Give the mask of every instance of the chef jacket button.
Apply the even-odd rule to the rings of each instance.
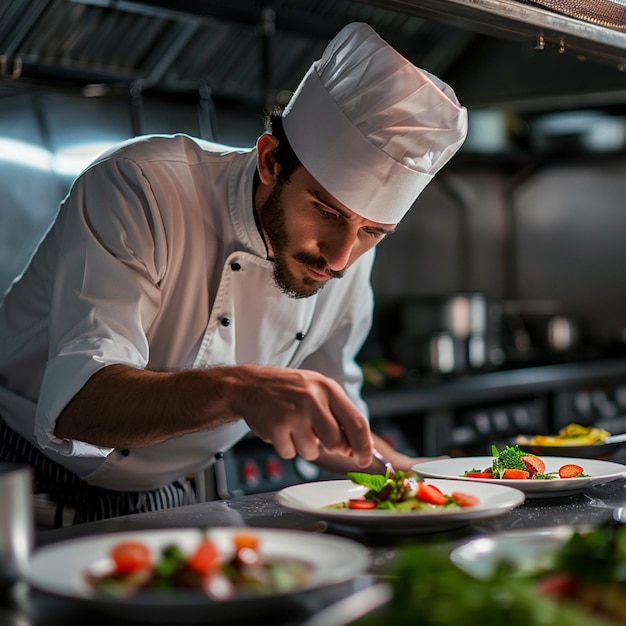
[[[302,341],[305,337],[305,333],[301,332],[298,332],[296,335],[296,340],[298,341]]]
[[[230,265],[231,270],[237,272],[241,270],[241,265],[237,262],[232,262]]]
[[[225,316],[224,316],[220,318],[220,322],[223,327],[227,327],[230,325],[231,321],[229,317]]]
[[[126,448],[124,448],[120,450],[121,455],[125,457],[128,457],[130,454],[130,450]]]

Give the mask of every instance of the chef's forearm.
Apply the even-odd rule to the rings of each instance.
[[[55,431],[56,436],[63,439],[73,439],[105,447],[141,447],[155,444],[175,436],[213,427],[237,419],[230,409],[232,403],[229,394],[235,392],[236,385],[228,383],[236,378],[235,369],[226,367],[209,370],[191,370],[172,372],[155,372],[117,364],[105,367],[93,376],[65,408],[58,418]]]

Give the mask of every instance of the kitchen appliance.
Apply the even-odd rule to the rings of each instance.
[[[501,341],[501,306],[498,302],[479,292],[460,292],[442,296],[409,296],[381,305],[380,332],[388,357],[402,364],[407,370],[416,369],[420,371],[444,375],[483,370],[500,366],[504,359]]]

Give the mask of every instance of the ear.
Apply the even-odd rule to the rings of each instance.
[[[278,173],[279,167],[275,157],[275,151],[279,143],[278,139],[274,136],[266,133],[260,136],[257,142],[257,166],[260,179],[263,184],[270,185],[275,184]]]

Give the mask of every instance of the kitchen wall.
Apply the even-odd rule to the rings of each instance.
[[[484,120],[498,120],[497,112],[470,112],[470,137],[465,149],[431,182],[396,232],[380,245],[372,282],[381,303],[403,296],[443,295],[458,292],[480,292],[500,301],[551,302],[564,314],[580,317],[594,338],[602,342],[622,342],[626,337],[626,299],[622,293],[626,279],[626,158],[621,141],[585,148],[579,141],[574,149],[563,150],[563,142],[545,145],[546,133],[522,149],[511,145],[506,123],[488,130]],[[22,270],[53,217],[72,180],[91,156],[81,155],[80,145],[95,142],[103,147],[133,135],[137,127],[127,97],[87,98],[66,93],[19,92],[0,98],[0,293],[7,289],[12,279]],[[207,116],[195,104],[144,97],[141,127],[142,132],[186,132],[241,146],[252,144],[263,129],[261,116],[223,106]],[[586,117],[582,125],[588,136],[595,120]]]

